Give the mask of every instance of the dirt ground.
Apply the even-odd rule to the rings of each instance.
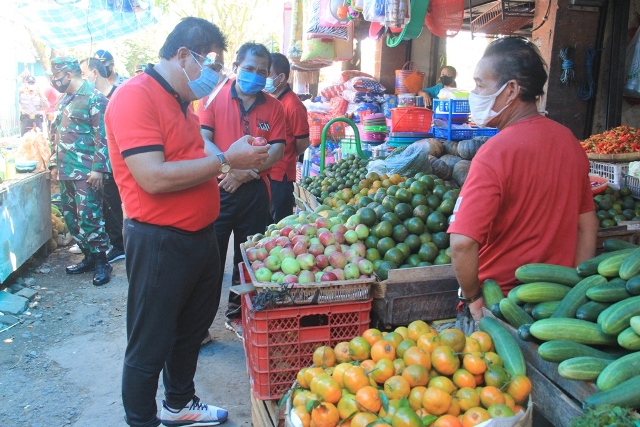
[[[92,273],[72,276],[65,273],[65,266],[80,260],[80,255],[70,254],[66,248],[60,248],[46,258],[34,258],[6,283],[19,281],[38,291],[39,295],[26,312],[18,318],[23,322],[0,334],[0,400],[4,409],[0,412],[0,425],[10,427],[50,427],[63,426],[86,427],[116,427],[125,426],[120,390],[123,356],[126,343],[125,333],[126,301],[128,285],[123,261],[115,261],[111,283],[101,287],[92,286]],[[215,340],[202,347],[195,381],[197,394],[203,402],[229,409],[229,420],[224,426],[251,426],[250,384],[248,379],[242,342],[224,327],[224,313],[228,291],[226,286],[222,292],[221,305],[210,332]],[[156,400],[160,408],[163,389],[160,383]],[[7,326],[0,323],[0,331]],[[229,262],[225,271],[231,271]],[[225,283],[230,282],[227,273]]]

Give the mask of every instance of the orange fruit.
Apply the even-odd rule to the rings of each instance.
[[[525,412],[526,412],[526,410],[523,406],[519,405],[515,405],[513,410],[515,414],[518,414],[520,411]]]
[[[457,329],[450,328],[442,330],[439,334],[441,345],[450,347],[456,352],[460,352],[463,350],[466,343],[466,337],[463,332]]]
[[[452,415],[456,417],[460,415],[461,412],[459,400],[454,396],[452,396],[452,400],[451,405],[448,411],[447,410],[447,414]]]
[[[453,375],[460,365],[460,361],[454,350],[450,347],[444,345],[435,348],[431,354],[431,364],[436,371],[443,375]]]
[[[370,377],[378,384],[384,384],[385,381],[392,376],[395,375],[395,369],[393,361],[388,359],[380,359],[375,365],[374,370],[370,373]]]
[[[344,363],[352,361],[350,354],[349,347],[349,342],[340,342],[335,346],[334,351],[337,363]]]
[[[306,371],[309,368],[303,368],[297,373],[297,377],[296,378],[298,382],[299,385],[303,388],[307,389],[309,388],[309,384],[306,381],[304,376]]]
[[[399,326],[393,331],[399,334],[404,338],[402,339],[407,339],[408,337],[408,328],[404,326]]]
[[[369,329],[367,329],[362,335],[362,337],[366,339],[370,346],[373,346],[375,343],[383,338],[383,336],[380,330],[373,328]]]
[[[327,346],[320,346],[314,351],[313,356],[313,365],[317,367],[321,367],[325,368],[335,366],[336,364],[336,356],[333,349]]]
[[[501,389],[509,380],[510,376],[508,372],[502,367],[498,365],[490,365],[484,374],[485,385],[490,386],[494,386]]]
[[[323,402],[317,407],[312,410],[311,415],[311,422],[317,427],[335,427],[340,420],[338,411],[336,407],[331,403]]]
[[[432,386],[440,388],[445,391],[449,394],[452,394],[456,389],[456,387],[449,377],[441,376],[437,376],[432,378],[431,378],[428,384],[430,387]]]
[[[525,401],[529,395],[531,391],[532,386],[531,382],[529,378],[523,375],[517,375],[511,379],[507,386],[506,391],[513,398],[516,403],[520,403]]]
[[[321,373],[320,373],[313,378],[310,383],[310,389],[312,393],[318,394],[316,390],[316,387],[319,381],[324,378],[330,378],[330,376],[325,372]]]
[[[504,393],[503,395],[505,399],[505,404],[511,408],[514,412],[515,414],[515,409],[516,405],[514,400],[512,396],[508,394]]]
[[[421,335],[417,341],[417,346],[425,350],[431,354],[435,348],[441,345],[439,336],[432,332]]]
[[[396,375],[388,379],[384,384],[384,392],[389,399],[400,399],[404,397],[408,397],[410,392],[410,386],[407,380],[401,376]]]
[[[480,331],[475,331],[469,336],[475,339],[480,345],[482,353],[483,352],[493,351],[494,348],[492,339],[486,332]]]
[[[306,410],[305,406],[295,406],[292,411],[292,413],[296,415],[300,420],[303,427],[310,427],[311,417],[311,416]]]
[[[370,358],[370,352],[371,346],[365,338],[361,337],[354,337],[349,343],[349,347],[350,355],[352,359],[358,361],[362,361]]]
[[[482,352],[481,346],[480,345],[478,341],[471,337],[467,336],[466,338],[465,336],[465,345],[462,351],[464,353],[478,352]]]
[[[343,375],[343,382],[344,386],[350,393],[355,394],[362,387],[370,385],[369,379],[366,374],[365,370],[359,366],[353,366],[346,370]]]
[[[403,336],[397,332],[390,332],[383,336],[383,340],[385,340],[391,342],[395,349],[404,339],[405,338]]]
[[[452,377],[453,382],[458,388],[467,387],[474,388],[477,386],[474,375],[468,371],[464,369],[459,369],[455,371]]]
[[[415,411],[418,416],[422,419],[423,417],[431,415],[423,408],[421,408]]]
[[[348,369],[354,366],[348,363],[341,363],[335,367],[332,374],[332,378],[336,380],[341,387],[344,388],[343,377],[344,372]]]
[[[486,371],[487,367],[485,360],[480,352],[472,352],[464,355],[463,360],[463,365],[465,369],[474,375],[478,375],[482,374]]]
[[[401,375],[404,370],[406,367],[404,360],[400,359],[396,359],[392,362],[394,363],[395,375]]]
[[[318,374],[322,374],[327,373],[321,368],[316,367],[306,368],[303,375],[304,377],[304,381],[308,386],[310,389],[310,384],[314,377],[318,375]]]
[[[374,414],[366,412],[358,412],[351,420],[350,427],[365,427],[374,421],[378,420],[378,416]],[[345,425],[342,423],[341,427]]]
[[[423,427],[424,425],[421,420],[418,416],[411,408],[407,407],[402,407],[397,410],[392,419],[392,423],[391,423],[393,427]]]
[[[370,359],[368,359],[361,362],[360,365],[365,371],[368,376],[369,376],[375,367],[376,362]]]
[[[507,403],[503,393],[496,387],[492,386],[482,387],[482,389],[480,392],[480,400],[482,405],[486,408],[494,404],[502,404]]]
[[[310,391],[306,390],[300,390],[300,392],[298,393],[294,393],[292,403],[294,407],[297,406],[302,406],[306,405],[307,399],[307,397],[311,394]]]
[[[468,387],[463,387],[456,391],[455,394],[459,402],[461,411],[465,412],[472,408],[479,406],[480,402],[480,397],[474,388]]]
[[[382,406],[382,402],[378,393],[378,389],[370,386],[365,386],[358,390],[356,394],[356,401],[358,405],[358,409],[361,411],[378,412]]]
[[[407,380],[410,386],[410,387],[423,386],[427,385],[429,381],[428,371],[424,366],[417,364],[408,366],[403,372],[401,376]]]
[[[397,399],[389,399],[389,402],[387,406],[388,410],[385,411],[384,407],[380,409],[379,416],[382,417],[387,418],[391,418],[396,412],[400,407],[400,404],[401,400]]]
[[[358,409],[355,395],[348,393],[343,395],[337,405],[337,408],[339,413],[340,419],[344,420],[344,419],[348,417],[352,414],[358,411]]]
[[[487,410],[483,408],[477,407],[473,407],[465,412],[462,418],[462,427],[473,427],[491,418]]]
[[[416,342],[410,339],[404,339],[396,348],[396,354],[398,358],[402,358],[406,350],[412,347],[416,346]]]
[[[484,352],[483,357],[485,358],[487,366],[488,367],[492,365],[504,366],[504,364],[502,358],[496,353],[492,351],[487,351],[489,352]]]
[[[436,415],[441,415],[446,413],[450,408],[452,399],[451,395],[447,393],[443,390],[437,387],[428,387],[423,396],[422,404],[424,409],[431,414]]]
[[[476,379],[476,384],[479,386],[484,385],[484,375],[482,374],[477,374],[479,375],[474,375],[475,381]]]
[[[370,352],[371,354],[371,358],[375,363],[382,359],[394,360],[396,356],[396,350],[394,346],[390,341],[384,340],[380,340],[372,345]]]
[[[327,402],[334,404],[338,403],[342,396],[342,388],[337,381],[330,377],[323,377],[317,381],[315,388],[315,392],[322,401]]]
[[[416,346],[414,346],[407,349],[403,355],[403,359],[406,365],[409,366],[416,364],[423,366],[427,371],[431,368],[431,359],[430,355],[427,351]]]
[[[423,386],[416,386],[411,389],[409,395],[408,399],[409,405],[415,412],[422,407],[422,403],[424,392],[428,389]]]
[[[462,427],[462,424],[460,420],[455,416],[449,414],[445,414],[438,418],[432,425],[432,427]]]
[[[417,341],[423,334],[431,332],[431,330],[427,323],[421,320],[417,320],[410,323],[407,328],[408,334],[408,338],[412,340],[417,342]]]

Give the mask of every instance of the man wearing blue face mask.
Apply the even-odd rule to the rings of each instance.
[[[206,109],[204,103],[199,103],[198,108],[202,135],[208,146],[210,156],[225,150],[231,143],[244,135],[265,138],[269,146],[269,158],[261,167],[253,169],[235,169],[219,176],[220,200],[220,215],[215,225],[223,268],[231,232],[234,234],[234,254],[232,284],[240,283],[237,267],[242,260],[239,244],[246,240],[247,236],[264,232],[270,221],[269,209],[270,191],[268,175],[272,166],[283,157],[286,138],[286,127],[283,109],[277,99],[263,93],[267,78],[270,73],[271,55],[263,45],[255,43],[245,43],[238,51],[233,69],[237,77],[224,86]],[[230,292],[228,309],[226,313],[228,318],[227,327],[240,335],[240,299],[235,293]],[[224,268],[220,272],[219,280],[222,284]]]

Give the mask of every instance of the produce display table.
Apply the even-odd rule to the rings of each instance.
[[[555,427],[568,427],[572,418],[583,415],[582,403],[585,399],[598,391],[594,383],[582,381],[574,381],[563,378],[558,374],[558,364],[545,361],[538,354],[538,344],[523,341],[518,338],[516,329],[507,323],[501,321],[502,324],[515,339],[523,352],[527,367],[527,375],[532,383],[532,400],[534,404],[534,422],[537,414],[541,415]],[[488,309],[484,309],[484,315],[495,318]]]
[[[0,184],[0,284],[4,281],[25,262],[52,237],[51,224],[51,203],[50,176],[49,171],[45,172],[17,174],[16,178]]]
[[[603,228],[599,228],[597,235],[597,243],[596,248],[597,254],[604,252],[603,246],[603,242],[608,239],[613,238],[635,244],[640,244],[640,230],[638,227],[638,223],[632,223],[632,225],[620,225],[615,227]]]

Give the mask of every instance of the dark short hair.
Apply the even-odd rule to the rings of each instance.
[[[493,58],[494,75],[498,82],[498,86],[503,86],[508,80],[516,80],[521,88],[520,99],[525,102],[535,102],[544,92],[544,86],[548,77],[546,70],[546,65],[538,49],[533,43],[522,37],[513,36],[497,39],[486,48],[483,58]]]
[[[99,75],[104,78],[108,78],[108,74],[105,65],[99,59],[95,58],[88,58],[84,60],[80,63],[86,63],[88,68],[88,69],[92,71],[97,70]]]
[[[208,54],[211,46],[219,47],[226,51],[227,46],[227,42],[225,37],[217,26],[205,19],[193,17],[189,17],[182,19],[171,32],[166,39],[159,53],[160,57],[164,59],[171,59],[176,55],[179,48],[185,47],[199,54],[204,55]]]
[[[271,53],[272,64],[272,68],[273,68],[276,74],[281,74],[281,73],[285,75],[285,80],[288,81],[290,74],[290,63],[287,57],[280,53]]]
[[[453,66],[447,65],[443,67],[442,67],[441,71],[445,69],[447,69],[451,70],[454,74],[455,75],[457,75],[457,71]]]
[[[252,42],[247,42],[241,46],[237,52],[236,57],[236,63],[241,64],[245,59],[248,53],[268,60],[268,68],[270,71],[272,60],[272,56],[264,45],[258,43]]]

